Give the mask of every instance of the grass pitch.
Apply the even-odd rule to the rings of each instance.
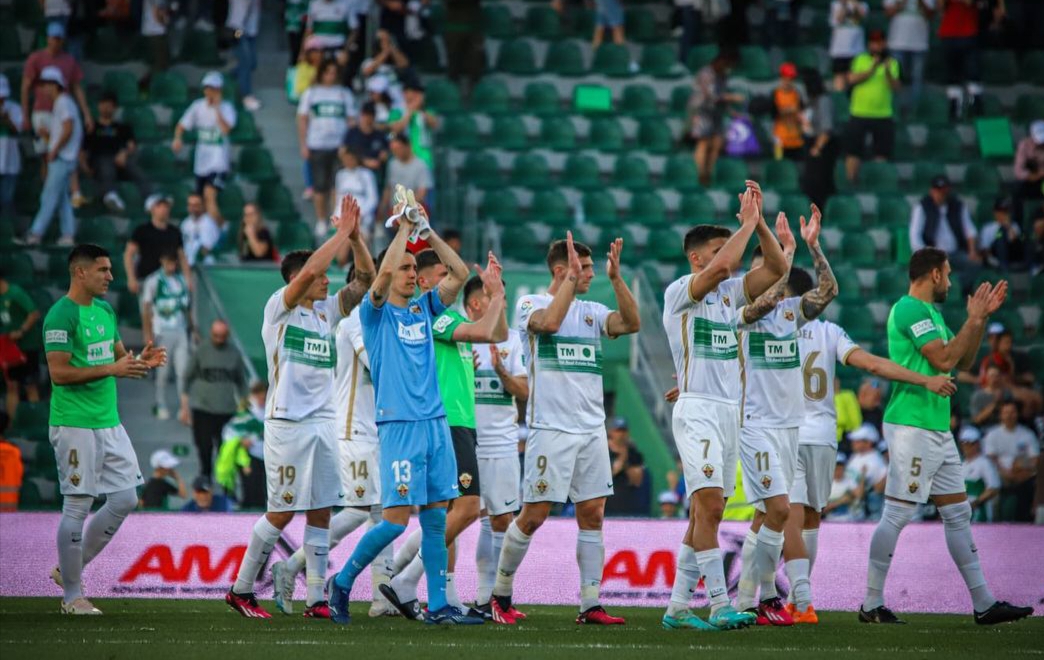
[[[246,619],[231,611],[221,600],[99,599],[93,602],[106,613],[100,617],[75,617],[59,615],[57,598],[0,598],[0,655],[4,660],[48,658],[166,660],[218,657],[224,660],[290,657],[312,660],[356,658],[407,658],[411,660],[460,657],[505,660],[552,656],[555,660],[604,658],[678,658],[698,652],[714,660],[757,657],[844,658],[894,656],[898,658],[991,658],[1044,656],[1044,618],[1038,617],[993,628],[976,626],[970,615],[906,615],[909,626],[871,626],[858,623],[853,612],[822,612],[819,626],[799,626],[787,629],[763,627],[731,632],[701,633],[663,630],[660,625],[661,610],[638,608],[612,608],[612,612],[628,617],[627,626],[603,628],[575,626],[576,609],[565,607],[524,607],[530,618],[519,626],[431,627],[397,618],[368,619],[368,604],[353,603],[354,621],[348,627],[276,613],[271,621]]]

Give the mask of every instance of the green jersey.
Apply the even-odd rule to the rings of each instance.
[[[931,341],[941,339],[944,343],[950,341],[954,336],[947,326],[940,312],[932,305],[906,294],[892,307],[887,324],[889,355],[892,361],[916,373],[932,376],[941,375],[921,353],[920,349]],[[938,431],[947,431],[950,427],[950,401],[922,387],[896,381],[884,414],[883,422]]]
[[[115,346],[120,340],[115,313],[108,303],[100,299],[94,299],[90,305],[81,306],[64,295],[48,312],[43,325],[44,347],[47,352],[65,352],[71,354],[70,366],[83,368],[110,364],[116,361]],[[115,377],[107,377],[87,383],[75,385],[60,385],[52,383],[53,387],[50,409],[50,425],[95,429],[117,427],[120,423],[117,406]]]
[[[417,112],[411,115],[406,131],[414,154],[434,171],[434,163],[432,151],[433,146],[432,133],[426,123],[422,112]],[[400,119],[403,115],[403,110],[395,108],[391,110],[388,117],[388,123],[392,123]],[[425,111],[429,114],[436,114],[430,111]]]
[[[471,342],[457,342],[452,339],[454,330],[463,323],[469,323],[468,319],[454,309],[448,309],[435,319],[432,328],[436,361],[437,379],[449,426],[476,428],[475,413],[475,377]]]
[[[28,315],[37,310],[37,305],[23,288],[15,284],[8,284],[8,290],[4,293],[0,293],[0,335],[9,334],[21,329]],[[35,351],[40,349],[40,336],[38,331],[30,330],[16,343],[22,351]]]

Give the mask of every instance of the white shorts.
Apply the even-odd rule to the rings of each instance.
[[[738,460],[740,427],[740,410],[738,405],[724,403],[700,397],[682,394],[674,408],[672,420],[674,438],[683,467],[687,499],[696,491],[707,488],[721,488],[725,497],[730,497],[734,494],[736,477],[735,466]]]
[[[889,450],[889,464],[885,495],[895,499],[917,503],[926,503],[929,496],[961,493],[966,492],[961,460],[951,432],[928,430],[914,427],[884,423],[883,431]]]
[[[49,144],[49,139],[42,136],[40,131],[49,131],[52,117],[52,111],[37,111],[33,110],[31,114],[31,123],[34,135],[33,145],[35,154],[43,154],[47,153]]]
[[[93,429],[65,426],[49,426],[49,440],[55,452],[60,481],[60,491],[62,495],[79,495],[95,497],[134,488],[144,484],[135,451],[123,425],[109,428]]]
[[[775,429],[745,426],[741,429],[740,454],[743,477],[743,486],[748,502],[755,502],[781,495],[789,495],[794,479],[798,450],[798,428]]]
[[[346,506],[355,507],[367,507],[380,504],[380,487],[379,444],[375,437],[372,442],[355,439],[349,440],[339,439],[341,480],[345,493]]]
[[[800,504],[819,512],[825,508],[829,498],[837,456],[836,447],[817,445],[799,445],[793,485],[789,497],[791,504]]]
[[[478,457],[480,490],[482,505],[489,515],[495,516],[513,512],[520,508],[519,496],[520,492],[521,471],[517,455],[496,457]]]
[[[546,502],[565,503],[568,499],[575,503],[613,495],[613,487],[607,437],[604,427],[582,434],[575,434],[543,429],[530,429],[526,446],[523,485],[523,502]]]
[[[306,511],[347,505],[344,488],[341,482],[340,453],[337,444],[335,424],[334,420],[322,420],[295,422],[266,419],[263,443],[268,495],[268,512]]]

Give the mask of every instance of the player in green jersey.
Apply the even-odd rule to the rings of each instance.
[[[105,548],[131,510],[137,505],[136,487],[144,483],[131,442],[119,420],[115,378],[141,378],[167,360],[165,350],[148,344],[137,357],[125,348],[118,332],[116,315],[110,305],[102,299],[113,279],[109,252],[95,245],[86,244],[74,247],[68,259],[71,282],[67,295],[54,304],[46,316],[43,325],[45,351],[52,385],[49,434],[58,466],[63,507],[57,538],[59,565],[52,572],[52,579],[64,589],[61,612],[79,615],[102,614],[82,595],[81,570]],[[95,497],[106,495],[106,503],[83,528]]]
[[[898,381],[884,413],[884,431],[890,457],[883,514],[870,543],[867,592],[858,617],[865,623],[904,623],[884,605],[884,585],[900,532],[913,517],[917,508],[931,497],[942,519],[948,548],[972,596],[975,623],[984,625],[1013,621],[1030,615],[1033,608],[1016,606],[995,599],[986,584],[970,528],[972,510],[968,502],[959,453],[950,429],[950,403],[946,398],[923,388]],[[1004,280],[995,285],[984,283],[967,300],[968,318],[955,336],[933,304],[944,302],[950,287],[951,267],[945,252],[935,248],[924,248],[912,254],[909,265],[910,289],[893,307],[888,318],[887,333],[891,360],[914,372],[930,376],[949,373],[953,368],[970,369],[983,338],[988,317],[999,309],[1006,298],[1007,284]]]

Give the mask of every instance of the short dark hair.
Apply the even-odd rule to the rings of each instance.
[[[281,263],[280,270],[284,282],[289,283],[293,277],[301,270],[313,253],[313,250],[294,250],[285,255]]]
[[[417,266],[418,273],[422,270],[442,264],[442,262],[435,250],[431,249],[426,249],[416,254]]]
[[[940,249],[933,247],[924,247],[914,252],[910,258],[908,270],[909,280],[915,282],[930,274],[932,270],[938,269],[942,269],[948,258],[946,252]]]
[[[326,59],[320,63],[316,73],[315,82],[317,84],[321,84],[322,79],[327,69],[331,67],[335,68],[335,70],[339,72],[340,68],[335,59]]]
[[[100,258],[110,258],[110,253],[104,248],[94,244],[80,244],[73,248],[68,257],[68,264],[71,269],[75,264],[85,262],[93,262]]]
[[[170,246],[166,246],[160,251],[159,256],[159,260],[169,260],[178,261],[179,257],[178,248]]]
[[[801,296],[814,288],[815,284],[811,276],[805,269],[798,267],[793,267],[790,271],[788,279],[787,286],[793,296]]]
[[[703,224],[693,226],[685,235],[683,243],[683,248],[686,253],[701,247],[713,239],[722,238],[728,239],[731,235],[731,231],[728,228],[715,225]]]
[[[465,305],[467,305],[472,295],[482,291],[484,285],[480,277],[476,275],[469,279],[466,283],[463,290],[463,300]]]
[[[372,101],[366,101],[361,107],[360,114],[376,115],[376,104]]]
[[[118,98],[116,93],[110,90],[106,90],[108,91],[103,92],[99,99],[99,103],[102,102],[109,102],[115,105],[118,105]]]
[[[553,271],[554,265],[568,264],[568,253],[566,241],[561,239],[551,243],[548,251],[546,260],[549,270]],[[591,248],[582,243],[574,241],[574,247],[579,257],[590,257],[592,254]]]
[[[407,134],[403,132],[393,134],[391,141],[394,142],[400,142],[407,146],[411,145],[410,139]]]
[[[461,239],[462,235],[460,231],[452,228],[448,228],[441,231],[440,234],[441,238],[445,241],[448,241],[454,239]]]
[[[1022,411],[1022,407],[1019,401],[1013,398],[1009,395],[1004,396],[1006,397],[1001,400],[998,412],[1006,406],[1011,405],[1015,407],[1017,416],[1021,417]]]

